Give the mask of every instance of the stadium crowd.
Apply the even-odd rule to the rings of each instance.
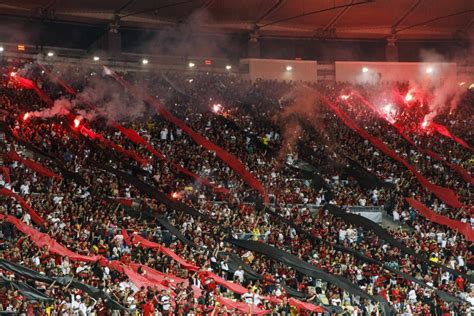
[[[343,277],[370,295],[380,295],[399,315],[465,315],[474,309],[474,289],[464,275],[471,275],[474,262],[471,243],[460,233],[427,220],[405,202],[405,197],[414,197],[438,213],[462,222],[471,223],[472,200],[469,184],[453,170],[427,156],[406,142],[389,122],[366,106],[356,96],[341,100],[341,94],[356,90],[369,99],[388,89],[407,90],[405,85],[354,86],[347,84],[320,84],[301,89],[298,84],[267,81],[249,82],[234,76],[202,73],[124,74],[124,78],[153,93],[175,115],[197,132],[237,157],[262,184],[271,198],[268,204],[230,167],[213,152],[200,146],[184,131],[149,109],[112,79],[97,74],[86,76],[78,70],[58,73],[106,113],[105,117],[87,108],[79,98],[67,110],[83,118],[80,124],[148,161],[142,164],[96,139],[90,139],[76,127],[69,115],[45,115],[46,104],[33,91],[19,88],[7,76],[2,78],[0,104],[4,123],[3,166],[7,167],[10,180],[3,172],[0,185],[19,194],[46,222],[39,226],[17,199],[1,195],[1,214],[14,216],[75,252],[85,256],[99,255],[133,269],[144,279],[159,270],[161,282],[133,282],[128,274],[112,266],[70,259],[38,246],[4,217],[2,224],[2,259],[21,264],[49,276],[70,276],[102,290],[129,310],[125,312],[110,309],[106,303],[77,289],[34,282],[28,283],[54,300],[46,302],[29,301],[17,289],[5,287],[0,290],[0,306],[3,310],[32,315],[231,315],[238,312],[220,298],[233,299],[272,313],[308,315],[314,313],[291,302],[291,297],[325,308],[328,313],[348,313],[352,315],[379,315],[382,311],[381,304],[352,294],[328,282],[306,275],[283,263],[256,252],[235,247],[228,238],[259,241],[286,251],[331,274]],[[455,209],[426,190],[412,173],[342,123],[332,111],[305,92],[313,88],[325,94],[368,132],[380,139],[402,156],[432,183],[452,189],[464,206]],[[372,230],[349,223],[329,212],[326,204],[333,204],[348,210],[348,206],[381,206],[391,215],[399,227],[387,230],[390,235],[428,260],[422,262],[381,238]],[[411,130],[410,135],[419,147],[432,149],[450,162],[468,170],[473,167],[470,151],[453,141],[434,133]],[[472,92],[467,91],[455,112],[436,118],[464,140],[472,139]],[[167,195],[170,199],[182,202],[205,215],[200,218],[166,206],[143,192],[140,188],[105,170],[104,165],[123,170]],[[13,150],[40,163],[57,174],[62,174],[57,161],[68,171],[79,174],[85,184],[74,179],[45,177],[11,158]],[[33,67],[27,74],[60,105],[72,99],[52,80]],[[108,118],[119,120],[127,127],[135,130],[167,158],[159,159],[146,148],[131,141],[111,124]],[[336,245],[351,249],[423,281],[424,286],[397,275],[383,266],[343,252]],[[381,181],[378,185],[367,186],[346,171],[355,164]],[[187,266],[149,245],[147,240],[164,245],[187,262]],[[303,161],[315,167],[323,183],[307,177],[298,163]],[[45,159],[34,154],[18,138],[34,146],[55,159]],[[156,219],[164,217],[183,235],[181,239]],[[6,279],[21,281],[26,279],[1,268]],[[441,290],[461,300],[443,300],[435,290]],[[231,253],[243,260],[241,265],[230,268]],[[299,233],[291,222],[320,240],[315,241]],[[177,171],[176,164],[197,175],[199,179]],[[457,275],[441,269],[439,264],[458,271]],[[23,113],[42,113],[25,120]],[[279,220],[271,214],[270,209],[288,221]],[[263,277],[259,279],[248,273],[249,269]],[[236,289],[221,279],[241,286]],[[212,183],[206,186],[202,178]],[[213,278],[210,271],[222,279]]]

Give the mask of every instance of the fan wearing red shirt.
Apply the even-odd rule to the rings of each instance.
[[[459,275],[456,279],[455,282],[457,286],[460,291],[464,292],[465,284],[465,282],[463,278]]]
[[[146,303],[142,304],[141,309],[142,307],[143,312],[143,316],[153,316],[155,313],[155,308],[153,302],[153,296],[148,295]]]

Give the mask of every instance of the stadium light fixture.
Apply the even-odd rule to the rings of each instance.
[[[49,57],[53,57],[54,56],[54,52],[50,51],[47,53],[48,58]]]
[[[366,73],[370,70],[366,67],[363,67],[362,70],[363,73]]]
[[[100,59],[100,57],[96,56],[94,56],[93,59],[95,61],[99,61]]]
[[[289,65],[287,66],[286,67],[286,71],[292,71],[293,67]]]
[[[432,67],[428,67],[427,69],[426,67],[426,73],[429,74],[433,73],[433,68]]]
[[[142,62],[143,65],[145,65],[149,63],[150,62],[146,59],[143,59]]]
[[[191,68],[195,67],[195,63],[193,62],[189,62],[188,65],[189,68]]]
[[[225,69],[226,67],[226,70],[231,70],[232,68],[232,66],[230,65],[226,65]]]

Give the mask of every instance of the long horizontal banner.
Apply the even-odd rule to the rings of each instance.
[[[424,217],[430,221],[438,224],[446,226],[464,235],[467,241],[474,242],[474,231],[470,223],[468,221],[467,223],[451,219],[451,218],[436,213],[430,209],[422,203],[414,199],[410,198],[405,198],[406,201]]]
[[[30,237],[30,238],[35,245],[40,248],[47,247],[49,252],[55,254],[67,257],[73,261],[79,261],[92,263],[93,262],[98,262],[103,266],[107,266],[121,273],[131,277],[130,280],[139,287],[144,284],[143,278],[127,267],[125,267],[118,261],[109,261],[104,257],[99,255],[87,256],[78,254],[61,245],[48,235],[40,232],[34,229],[16,218],[12,216],[4,216],[0,214],[0,220],[5,219],[12,224],[19,230]],[[155,286],[159,288],[164,286],[160,282],[155,281],[146,279],[147,286]],[[176,258],[182,259],[173,253]],[[86,286],[84,285],[78,284],[78,286]],[[167,251],[167,255],[171,254]]]
[[[299,258],[292,254],[259,241],[228,239],[228,242],[241,248],[253,251],[269,257],[276,261],[293,268],[297,271],[301,273],[334,285],[341,289],[345,290],[350,294],[379,303],[383,311],[383,315],[394,315],[394,311],[381,296],[370,295],[346,279],[342,277],[330,274]]]
[[[22,282],[18,282],[12,281],[8,279],[3,276],[0,276],[0,285],[6,287],[11,287],[16,290],[19,291],[26,301],[45,302],[52,302],[53,300],[52,298],[45,295],[41,292],[27,284]]]
[[[429,181],[421,174],[407,161],[399,156],[395,151],[390,148],[378,138],[370,134],[364,129],[362,128],[343,111],[329,100],[327,97],[315,90],[316,95],[318,95],[319,99],[342,120],[344,124],[363,138],[367,140],[374,146],[388,156],[404,165],[417,179],[422,186],[422,187],[436,195],[439,199],[456,208],[460,208],[463,206],[454,191],[450,189],[433,184]]]
[[[135,217],[139,217],[143,216],[147,218],[155,219],[159,224],[167,230],[179,240],[183,243],[193,248],[197,248],[196,244],[187,238],[175,227],[164,217],[154,213],[149,208],[148,206],[141,205],[141,210],[138,210],[133,207],[133,200],[125,198],[120,198],[116,199],[112,199],[119,202],[127,213]]]
[[[334,250],[349,254],[360,260],[369,264],[373,264],[381,266],[385,269],[405,279],[413,282],[418,284],[424,288],[430,288],[430,286],[424,282],[409,274],[405,273],[386,264],[380,261],[373,258],[367,256],[351,248],[347,248],[343,246],[336,244],[332,243],[328,240],[316,237],[307,231],[296,225],[293,221],[287,220],[275,212],[271,211],[267,207],[266,211],[269,214],[275,218],[279,221],[295,229],[297,233],[303,235],[315,244],[323,243],[333,248]],[[449,302],[465,302],[460,299],[446,292],[438,290],[434,290],[444,301]]]
[[[38,214],[21,196],[14,192],[6,188],[0,188],[0,195],[1,195],[14,198],[22,207],[22,208],[26,209],[34,223],[41,226],[45,223],[45,220],[40,216]]]
[[[0,123],[0,127],[4,132],[18,143],[34,153],[36,155],[43,159],[47,160],[54,164],[60,171],[64,179],[69,180],[73,180],[79,185],[83,186],[87,186],[87,184],[83,178],[77,173],[67,170],[67,169],[63,162],[56,158],[46,153],[40,149],[36,146],[25,140],[13,130],[1,122]]]
[[[401,125],[396,122],[393,122],[386,118],[386,115],[378,108],[368,101],[362,96],[357,92],[352,93],[361,101],[370,108],[382,118],[384,118],[388,124],[395,128],[395,129],[400,135],[403,138],[420,153],[423,153],[445,164],[453,170],[457,172],[467,183],[474,184],[474,180],[466,170],[459,166],[455,164],[450,163],[445,159],[438,154],[429,149],[425,149],[417,145],[405,132],[405,127]],[[436,128],[437,124],[433,122],[429,125]]]
[[[247,170],[243,163],[236,157],[219,146],[210,141],[206,138],[192,129],[184,122],[172,114],[157,100],[143,91],[128,82],[111,70],[105,67],[105,72],[119,82],[135,96],[154,106],[159,113],[167,120],[171,122],[177,126],[190,136],[194,141],[208,150],[215,152],[217,156],[242,177],[243,180],[251,187],[258,191],[261,195],[265,203],[269,203],[269,197],[263,186],[255,176]]]
[[[16,153],[16,152],[13,148],[7,153],[6,158],[11,161],[16,161],[23,165],[27,168],[32,170],[43,176],[54,179],[61,179],[61,176],[57,174],[40,164],[32,160],[27,158],[23,158]]]
[[[349,224],[372,231],[377,236],[391,245],[399,249],[403,252],[412,256],[416,259],[424,262],[429,265],[435,266],[456,276],[460,275],[467,280],[474,281],[474,277],[432,261],[420,254],[409,248],[389,234],[386,230],[376,223],[373,222],[368,219],[356,214],[345,212],[336,205],[328,204],[325,207],[332,215],[337,217]]]
[[[127,231],[122,228],[122,233],[125,242],[134,246],[137,246],[145,248],[151,248],[156,250],[162,253],[171,258],[180,264],[184,268],[191,271],[198,271],[200,267],[198,267],[193,264],[188,262],[179,256],[170,249],[162,245],[148,240],[144,238],[137,233],[132,234],[129,238]]]
[[[47,96],[44,91],[37,86],[34,82],[28,79],[21,76],[17,73],[11,73],[11,77],[12,81],[16,83],[22,88],[30,90],[34,90],[36,94],[40,97],[40,99],[44,102],[49,106],[50,106],[54,105],[52,99]]]
[[[13,272],[16,275],[18,275],[26,279],[29,279],[48,284],[52,284],[54,283],[63,286],[69,285],[69,287],[76,288],[81,290],[87,293],[92,297],[96,299],[102,298],[107,307],[113,310],[128,310],[126,308],[114,300],[107,294],[101,290],[97,288],[91,286],[80,282],[69,277],[63,277],[53,278],[36,271],[29,268],[16,263],[14,263],[4,259],[0,259],[0,268]]]
[[[474,149],[465,142],[465,141],[458,137],[454,135],[444,126],[440,124],[434,122],[430,122],[430,126],[434,128],[438,133],[453,140],[459,144],[472,152],[473,150]]]

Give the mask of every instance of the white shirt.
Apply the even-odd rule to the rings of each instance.
[[[25,213],[22,218],[22,221],[29,225],[31,225],[31,217],[29,213]]]
[[[161,129],[160,136],[161,140],[165,140],[167,139],[168,131],[166,128],[162,130]]]
[[[242,282],[244,281],[244,270],[236,270],[234,273],[234,278],[237,277],[241,283]]]
[[[394,222],[395,221],[400,221],[400,213],[399,215],[398,211],[394,210],[393,213]]]
[[[412,301],[416,301],[417,298],[416,293],[414,289],[411,289],[408,294],[408,298]]]
[[[248,292],[242,295],[243,300],[244,298],[245,303],[250,304],[254,303],[253,302],[253,294]]]
[[[30,193],[29,186],[28,184],[22,184],[20,187],[20,191],[22,195],[28,195]]]
[[[163,305],[163,310],[167,311],[170,310],[171,305],[170,302],[170,297],[166,295],[165,295],[161,297],[161,302],[163,303],[162,307]]]
[[[342,229],[340,229],[339,232],[339,240],[341,241],[345,240],[346,236],[346,232],[347,234],[346,230]]]

